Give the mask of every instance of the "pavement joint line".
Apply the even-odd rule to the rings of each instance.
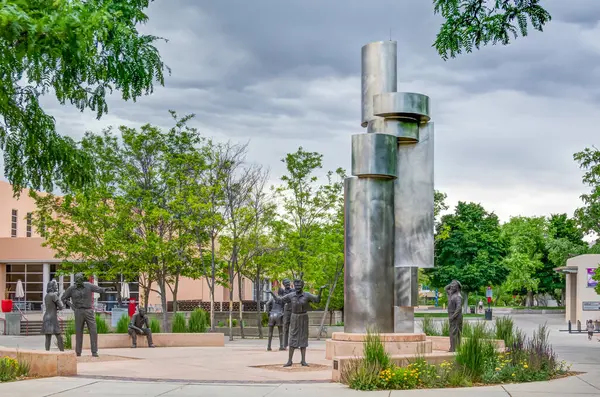
[[[159,397],[175,391],[178,390],[180,390],[189,385],[184,384],[182,385],[180,385],[172,389],[159,394],[154,397]]]
[[[235,386],[235,385],[251,387],[253,386],[270,385],[299,384],[330,384],[335,382],[320,380],[199,380],[181,379],[159,378],[145,378],[92,375],[76,375],[71,378],[94,379],[98,381],[117,381],[130,382],[153,383],[180,383],[192,385],[197,385],[202,384]]]
[[[94,382],[86,383],[87,384],[77,386],[67,389],[52,393],[45,395],[44,396],[44,397],[48,397],[58,395],[66,392],[75,390],[81,388],[99,383],[101,381],[92,381]]]
[[[576,379],[577,378],[597,390],[600,390],[600,388],[599,388],[585,380],[586,379],[581,378],[581,375],[576,375]]]
[[[507,393],[509,397],[512,397],[511,393],[506,389],[504,385],[501,386],[503,390]]]

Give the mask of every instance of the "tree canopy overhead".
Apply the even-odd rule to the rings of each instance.
[[[433,45],[444,60],[455,57],[464,52],[470,53],[474,48],[479,49],[482,45],[497,44],[508,45],[512,37],[516,39],[519,35],[527,37],[530,24],[535,30],[543,31],[543,27],[551,20],[551,16],[540,4],[540,0],[434,0],[434,12],[442,16],[444,21]]]
[[[0,0],[0,149],[3,153],[6,176],[17,193],[23,187],[52,190],[55,185],[81,187],[94,182],[94,164],[90,157],[78,148],[72,139],[60,135],[56,130],[54,118],[45,112],[38,99],[45,94],[53,94],[60,104],[71,104],[81,111],[88,109],[94,111],[99,118],[108,111],[106,96],[117,89],[125,101],[153,92],[154,82],[164,84],[164,65],[155,44],[161,38],[138,33],[137,26],[148,21],[144,11],[152,0]]]

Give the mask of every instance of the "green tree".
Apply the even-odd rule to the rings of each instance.
[[[441,289],[455,279],[461,282],[465,296],[465,309],[468,304],[468,294],[477,291],[486,286],[502,284],[508,275],[508,271],[504,265],[503,260],[508,248],[508,244],[502,236],[498,218],[495,214],[487,212],[480,204],[459,202],[453,214],[444,215],[436,228],[435,257],[435,265],[433,269],[428,269],[427,273],[433,286]]]
[[[66,186],[81,187],[94,182],[94,161],[85,151],[81,151],[73,140],[56,133],[54,118],[43,110],[39,100],[41,96],[52,92],[60,104],[69,103],[81,111],[88,109],[94,111],[99,118],[108,111],[106,96],[114,90],[119,90],[124,100],[135,100],[141,96],[152,92],[154,83],[164,84],[163,75],[165,67],[154,44],[161,38],[139,34],[137,27],[148,19],[144,12],[151,0],[122,1],[118,0],[0,0],[0,148],[3,152],[6,176],[17,193],[24,187],[29,186],[37,190],[52,190],[56,181],[62,189]]]
[[[440,214],[443,211],[447,210],[449,207],[446,203],[447,196],[445,193],[435,190],[434,195],[434,216],[437,218]]]
[[[319,244],[318,237],[320,228],[337,208],[336,204],[339,199],[339,193],[343,188],[343,180],[346,174],[341,168],[327,173],[328,184],[320,184],[315,174],[318,169],[322,168],[322,155],[315,152],[307,152],[301,147],[294,153],[290,153],[281,161],[286,164],[287,174],[281,177],[283,185],[277,188],[276,192],[281,200],[279,234],[287,253],[282,258],[281,267],[296,277],[305,272],[308,278],[317,270],[310,266],[315,265]]]
[[[584,233],[597,239],[600,234],[600,152],[596,147],[587,148],[580,152],[574,154],[574,159],[579,165],[584,172],[582,179],[583,184],[590,188],[589,192],[581,195],[580,197],[583,202],[584,206],[576,210],[575,216]]]
[[[505,284],[508,290],[515,291],[525,290],[528,297],[527,302],[527,306],[531,306],[533,302],[533,294],[538,291],[540,280],[539,276],[544,266],[545,253],[546,249],[546,239],[548,235],[548,220],[544,217],[526,217],[519,216],[510,218],[510,221],[502,225],[502,237],[508,241],[509,245],[508,255],[504,258],[504,265],[508,268],[509,272]]]
[[[530,24],[535,30],[543,31],[544,26],[551,20],[551,16],[540,4],[540,0],[434,0],[434,12],[441,15],[444,21],[433,45],[444,60],[455,57],[463,52],[471,53],[473,49],[490,44],[499,44],[506,45],[510,43],[511,38],[517,39],[518,35],[527,36]]]

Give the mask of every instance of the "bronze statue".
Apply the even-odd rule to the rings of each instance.
[[[269,322],[268,324],[269,328],[268,343],[267,350],[270,351],[272,350],[271,346],[273,335],[273,330],[276,325],[278,329],[279,339],[280,345],[279,350],[285,350],[284,344],[283,331],[283,316],[284,312],[283,308],[284,304],[281,302],[276,302],[272,297],[268,302],[266,307],[269,318]],[[277,292],[280,297],[284,295],[284,290],[280,288]]]
[[[302,357],[301,362],[301,366],[309,366],[306,362],[306,348],[308,345],[309,323],[308,309],[311,302],[316,303],[320,303],[322,292],[327,286],[321,287],[317,296],[303,291],[304,282],[301,278],[294,280],[294,291],[281,297],[277,297],[270,291],[273,298],[276,302],[280,302],[291,305],[291,317],[289,339],[289,360],[283,367],[288,367],[292,366],[292,361],[295,349],[300,348]]]
[[[51,346],[51,340],[53,335],[57,338],[57,345],[60,351],[64,351],[64,345],[60,325],[58,319],[58,311],[64,308],[59,298],[58,293],[59,289],[56,280],[51,280],[47,286],[47,293],[44,299],[45,311],[43,317],[43,322],[41,330],[41,333],[45,335],[45,347],[46,351],[49,351]]]
[[[139,307],[138,310],[132,317],[128,328],[128,332],[132,339],[132,348],[137,348],[137,335],[144,335],[147,337],[148,347],[153,348],[155,347],[153,343],[152,336],[152,332],[150,328],[148,318],[144,309]]]
[[[449,331],[450,341],[450,352],[455,352],[460,343],[462,333],[463,323],[461,285],[459,281],[454,280],[444,288],[448,296]]]
[[[81,356],[84,330],[84,327],[87,325],[89,331],[92,356],[98,357],[97,336],[97,329],[94,311],[92,305],[92,293],[103,293],[112,288],[102,288],[94,284],[85,281],[83,273],[77,273],[74,278],[75,284],[67,289],[62,296],[62,300],[65,305],[71,300],[70,305],[74,312],[76,336],[76,345],[75,350],[77,356]]]
[[[288,348],[289,336],[290,325],[291,319],[291,304],[284,304],[283,326],[284,337],[283,335],[284,342],[284,349]],[[291,287],[291,281],[287,278],[283,280],[284,292],[284,296],[295,291]]]

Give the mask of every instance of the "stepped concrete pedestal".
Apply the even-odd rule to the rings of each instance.
[[[393,356],[410,354],[412,355],[433,353],[433,344],[431,340],[428,340],[424,333],[384,333],[378,335],[387,353]],[[331,360],[335,357],[354,357],[358,358],[363,357],[364,347],[364,343],[367,337],[366,333],[351,333],[337,332],[332,334],[332,338],[326,341],[326,359]]]

